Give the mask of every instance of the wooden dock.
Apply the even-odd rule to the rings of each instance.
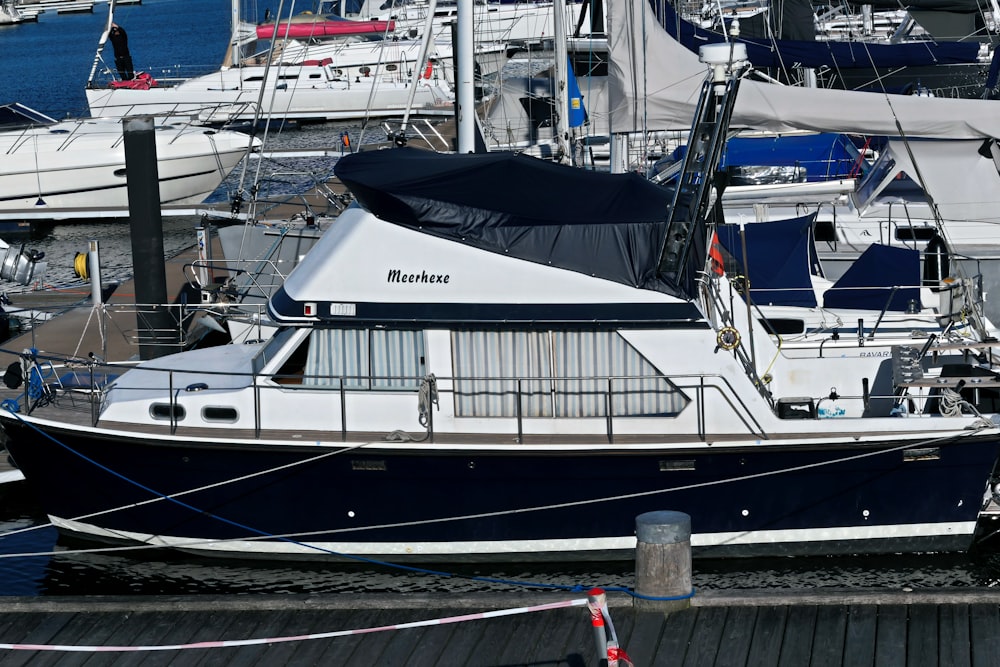
[[[601,665],[588,607],[580,606],[463,620],[458,616],[523,609],[587,595],[516,593],[472,595],[307,595],[80,598],[8,598],[0,601],[0,644],[18,644],[105,647],[101,650],[58,651],[0,648],[0,665],[131,665],[339,665],[422,666]],[[634,611],[626,594],[609,594],[608,607],[620,644],[635,665],[744,666],[748,667],[854,665],[983,667],[1000,664],[1000,593],[992,589],[934,591],[818,590],[802,591],[742,591],[696,595],[691,608],[669,615]],[[273,640],[247,645],[147,650],[152,647],[254,639]]]

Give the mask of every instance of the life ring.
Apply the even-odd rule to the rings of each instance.
[[[717,338],[717,344],[719,348],[729,351],[735,349],[740,343],[740,335],[737,329],[730,326],[722,328],[718,333]]]
[[[429,80],[432,78],[433,72],[433,63],[429,61],[427,64],[424,72],[422,78]]]

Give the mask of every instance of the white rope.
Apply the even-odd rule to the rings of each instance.
[[[0,649],[34,651],[104,653],[115,652],[140,652],[216,648],[226,648],[332,638],[414,628],[449,624],[552,610],[556,609],[587,605],[588,599],[574,599],[526,607],[489,611],[392,625],[301,635],[233,640],[206,641],[186,644],[118,646],[34,644],[0,643]]]

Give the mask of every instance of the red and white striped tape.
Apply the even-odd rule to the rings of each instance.
[[[156,651],[235,647],[320,639],[366,634],[395,630],[440,625],[544,611],[575,606],[583,606],[588,603],[588,599],[576,599],[526,607],[492,611],[385,626],[292,636],[220,641],[210,641],[185,644],[140,646],[80,646],[64,645],[0,643],[0,649],[38,651],[81,652],[123,652]]]

